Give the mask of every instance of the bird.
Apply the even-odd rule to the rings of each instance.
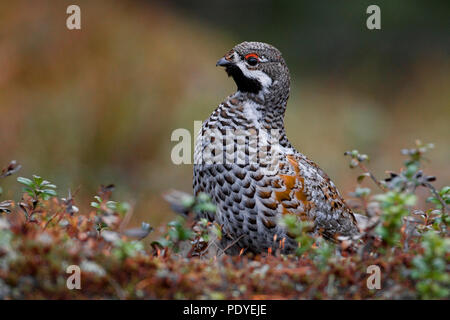
[[[243,251],[256,254],[279,249],[283,240],[282,253],[293,253],[298,246],[295,236],[281,221],[285,215],[295,216],[301,221],[307,221],[312,224],[312,233],[334,242],[340,237],[354,237],[360,233],[354,215],[327,174],[316,164],[294,148],[287,138],[284,123],[285,112],[290,91],[290,76],[288,67],[279,50],[268,43],[247,41],[236,45],[218,61],[216,65],[225,68],[226,72],[234,81],[238,89],[223,101],[202,124],[197,136],[194,151],[193,182],[194,196],[205,192],[216,206],[216,213],[205,213],[204,217],[217,223],[222,229],[222,238],[219,244],[230,255],[242,254]]]

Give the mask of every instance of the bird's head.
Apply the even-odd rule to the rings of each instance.
[[[269,92],[274,86],[278,87],[282,86],[289,90],[289,72],[285,62],[279,50],[268,44],[260,42],[242,42],[236,46],[217,62],[216,66],[220,66],[225,67],[227,74],[233,78],[240,92],[247,92],[256,94]]]

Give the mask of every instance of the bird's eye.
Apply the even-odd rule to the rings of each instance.
[[[253,54],[249,54],[245,56],[245,59],[250,66],[256,66],[259,61],[258,56],[259,55]]]

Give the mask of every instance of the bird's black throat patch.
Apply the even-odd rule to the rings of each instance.
[[[236,84],[239,91],[244,92],[254,93],[257,94],[262,89],[262,85],[261,84],[258,80],[246,77],[243,73],[241,69],[235,65],[231,64],[231,65],[226,66],[226,71],[228,75],[232,77]]]

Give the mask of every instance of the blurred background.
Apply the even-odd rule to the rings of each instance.
[[[386,170],[398,170],[402,164],[401,147],[413,147],[415,139],[436,143],[425,171],[438,177],[437,188],[449,183],[450,135],[450,1],[375,1],[381,8],[381,31],[371,31],[366,28],[366,9],[374,1],[271,1],[267,0],[179,1],[42,1],[0,1],[0,163],[3,168],[14,158],[23,165],[20,176],[40,175],[55,183],[61,196],[65,196],[68,189],[77,190],[77,204],[85,211],[100,184],[116,184],[114,199],[135,203],[132,225],[145,221],[158,225],[174,217],[160,195],[169,188],[192,191],[192,165],[173,165],[169,154],[176,143],[169,140],[175,128],[185,128],[193,132],[193,120],[204,120],[223,99],[235,89],[234,83],[214,63],[235,45],[244,40],[269,42],[279,48],[291,69],[292,89],[286,116],[287,134],[297,149],[318,163],[332,178],[346,197],[354,187],[358,171],[349,169],[344,150],[357,149],[371,157],[370,168],[381,178]],[[71,3],[81,6],[81,30],[68,30],[66,9]],[[19,186],[14,177],[3,180],[4,199],[16,197]]]

